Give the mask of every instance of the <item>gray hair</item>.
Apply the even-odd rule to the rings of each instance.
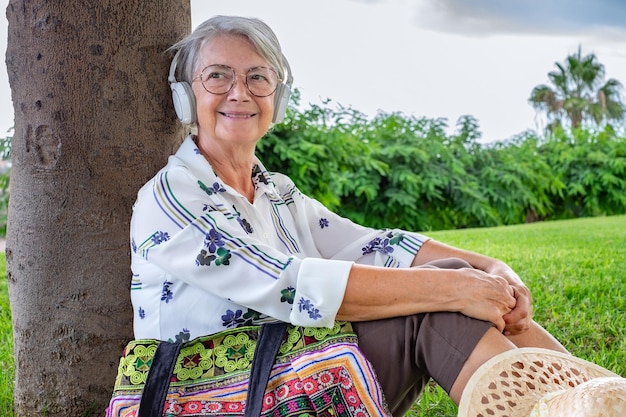
[[[211,18],[202,23],[190,34],[169,48],[169,51],[180,52],[177,67],[179,75],[177,81],[185,81],[191,84],[195,72],[199,64],[198,55],[205,44],[219,35],[227,34],[244,37],[249,40],[259,54],[277,71],[281,81],[285,81],[289,67],[283,54],[278,39],[270,27],[260,19],[235,16],[223,16],[219,15]]]

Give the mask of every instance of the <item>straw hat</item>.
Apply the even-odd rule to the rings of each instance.
[[[508,351],[494,357],[481,366],[470,379],[463,393],[459,406],[459,417],[593,417],[597,416],[610,417],[626,417],[626,379],[604,368],[571,355],[540,348],[522,348]]]
[[[626,378],[616,377],[599,377],[580,384],[574,388],[548,393],[536,403],[529,417],[550,417],[557,416],[582,417],[626,416]]]

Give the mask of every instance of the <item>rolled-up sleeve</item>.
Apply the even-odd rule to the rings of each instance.
[[[342,303],[349,275],[353,262],[310,258],[305,258],[301,263],[296,286],[294,305],[290,318],[290,322],[296,325],[323,327],[332,327],[337,313]]]

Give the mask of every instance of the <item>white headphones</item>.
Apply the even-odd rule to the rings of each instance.
[[[168,80],[172,93],[172,97],[175,110],[180,121],[184,124],[192,124],[196,122],[196,107],[194,94],[190,84],[184,81],[177,81],[175,74],[180,53],[180,49],[175,55],[171,62]],[[290,67],[284,55],[283,60],[287,68],[287,81],[279,84],[274,94],[274,113],[272,123],[280,123],[284,118],[290,97],[293,80]]]

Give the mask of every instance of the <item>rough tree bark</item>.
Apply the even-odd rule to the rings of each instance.
[[[129,286],[130,282],[128,228],[131,207],[139,187],[162,166],[182,136],[171,103],[167,79],[170,58],[163,51],[191,29],[190,0],[11,0],[7,9],[9,27],[6,59],[15,113],[9,217],[6,257],[13,322],[16,371],[15,406],[17,416],[70,416],[101,415],[109,399],[123,345],[132,337]]]

